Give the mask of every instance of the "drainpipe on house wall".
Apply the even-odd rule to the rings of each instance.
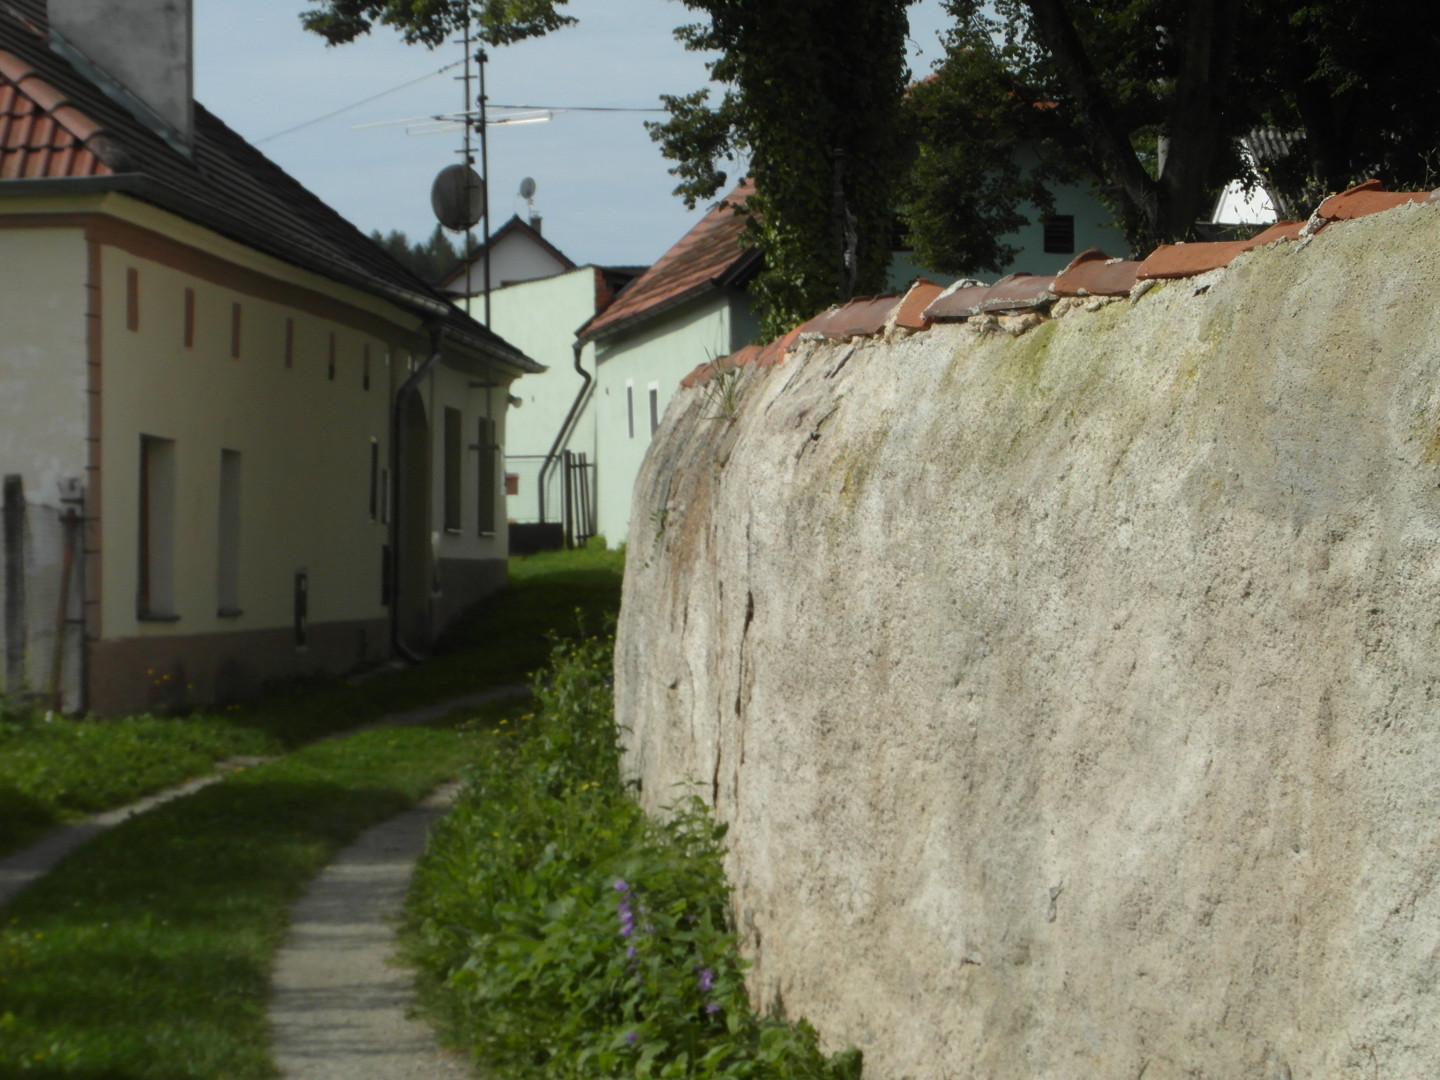
[[[442,357],[443,328],[431,330],[432,353],[399,387],[392,403],[389,455],[391,480],[389,536],[390,546],[389,560],[390,574],[390,637],[392,650],[408,662],[417,663],[424,659],[405,644],[400,631],[401,567],[400,549],[402,500],[401,441],[404,402]]]
[[[549,472],[571,432],[572,426],[592,385],[593,377],[582,366],[581,359],[584,343],[576,341],[572,346],[574,366],[576,371],[584,380],[558,432],[539,474],[539,507],[541,523],[546,523],[545,506],[546,480]]]

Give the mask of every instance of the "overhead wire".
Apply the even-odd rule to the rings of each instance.
[[[349,111],[425,81],[463,64],[463,59],[443,66],[439,69],[349,104],[320,116],[311,119],[283,130],[253,141],[252,145],[259,145],[271,141],[333,118]]]

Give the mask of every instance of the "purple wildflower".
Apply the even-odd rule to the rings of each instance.
[[[701,992],[708,993],[713,987],[714,978],[712,970],[708,968],[704,968],[699,971],[698,982],[699,988]]]
[[[717,1013],[722,1009],[719,1003],[711,1001],[706,1006],[705,1010],[707,1014],[713,1014]]]
[[[635,929],[634,915],[628,903],[621,901],[618,908],[621,927],[620,934],[624,937],[628,937],[632,935]]]
[[[623,879],[617,879],[614,883],[613,887],[615,891],[624,893],[629,891],[630,887]]]
[[[638,956],[638,948],[632,944],[626,948],[626,958],[633,960]]]
[[[634,1044],[638,1038],[638,1034],[634,1031],[627,1033],[625,1040],[627,1044]]]

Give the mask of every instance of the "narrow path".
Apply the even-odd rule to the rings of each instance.
[[[390,964],[394,947],[393,920],[401,909],[415,860],[422,851],[431,824],[446,811],[458,784],[440,789],[422,804],[366,832],[321,874],[293,910],[291,932],[276,957],[269,1013],[274,1057],[284,1080],[456,1080],[472,1076],[463,1057],[440,1050],[429,1027],[405,1015],[413,996],[409,973]]]
[[[219,764],[215,773],[149,796],[132,804],[98,814],[75,824],[57,827],[36,842],[0,859],[0,907],[60,863],[70,852],[102,833],[129,819],[174,799],[192,794],[221,779],[230,770],[262,763],[266,758],[236,758]],[[456,709],[472,707],[527,692],[528,687],[522,684],[509,684],[382,718],[325,738],[341,738],[376,728],[419,724],[441,717]]]

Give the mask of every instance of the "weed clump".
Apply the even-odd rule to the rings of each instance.
[[[826,1059],[810,1026],[755,1016],[746,994],[721,861],[723,833],[698,798],[683,799],[662,822],[647,818],[622,783],[610,685],[611,641],[591,637],[555,645],[549,668],[535,679],[535,709],[516,726],[497,724],[487,751],[474,766],[461,801],[438,829],[417,871],[404,934],[409,956],[422,970],[422,997],[447,1034],[500,1074],[522,1078],[658,1077],[727,1080],[845,1080],[860,1076],[859,1053],[852,1051]]]

